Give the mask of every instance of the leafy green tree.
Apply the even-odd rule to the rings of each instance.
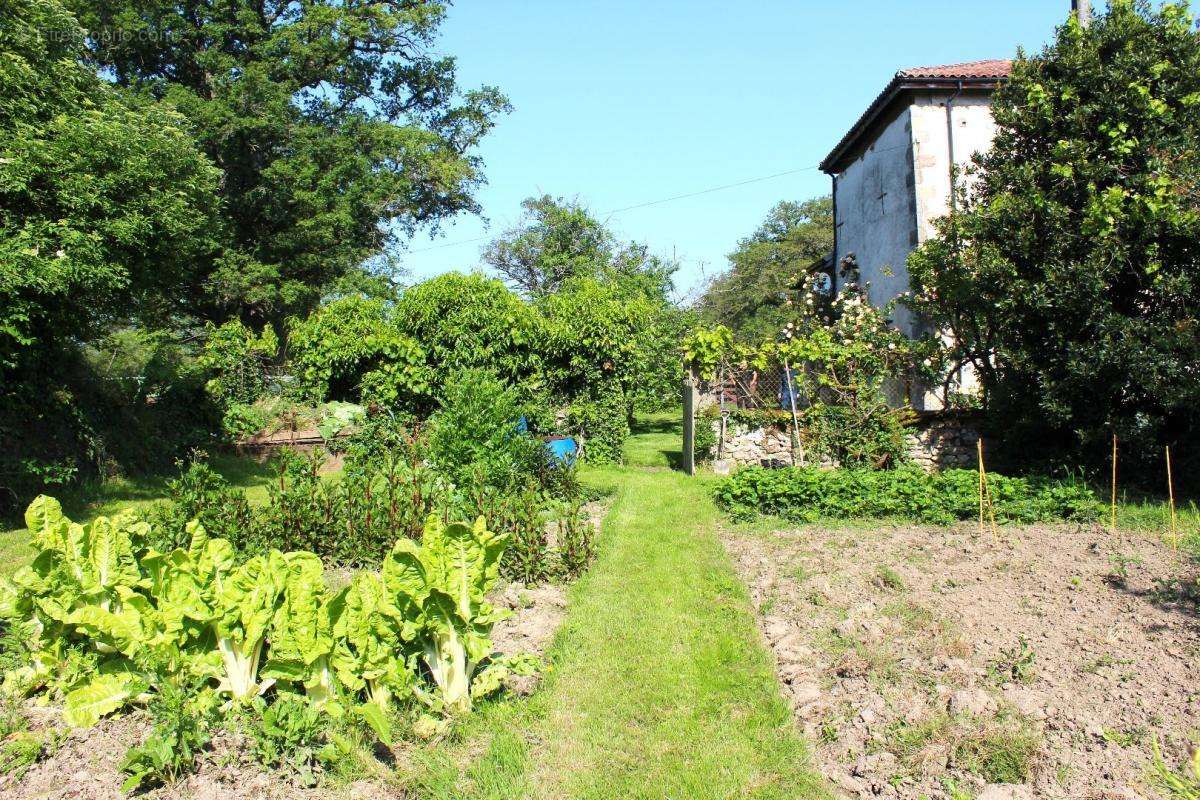
[[[1055,39],[1039,56],[1018,56],[1010,83],[996,94],[994,111],[999,130],[992,151],[979,159],[973,188],[935,238],[911,256],[912,305],[953,336],[953,359],[974,365],[1008,442],[1038,441],[1037,453],[1084,446],[1097,462],[1104,458],[1114,432],[1141,457],[1161,459],[1161,445],[1196,435],[1200,418],[1200,188],[1200,44],[1192,18],[1183,6],[1171,3],[1154,12],[1145,1],[1117,0],[1085,30],[1073,19],[1058,29]]]
[[[483,262],[493,268],[518,291],[528,297],[536,299],[559,291],[573,279],[590,277],[619,282],[637,290],[667,297],[673,290],[672,276],[678,266],[654,255],[646,245],[634,242],[620,244],[615,234],[579,203],[544,195],[525,199],[522,204],[525,213],[522,221],[492,242],[483,254]]]
[[[292,320],[289,333],[289,354],[300,392],[310,401],[319,402],[332,399],[382,403],[386,406],[406,406],[411,409],[427,400],[428,372],[424,351],[417,342],[401,333],[390,318],[388,310],[381,301],[350,296],[327,303],[303,320]]]
[[[95,61],[110,71],[117,84],[171,104],[181,112],[221,173],[220,192],[224,210],[219,252],[193,287],[189,302],[203,317],[219,321],[235,316],[257,327],[268,321],[280,329],[282,320],[315,307],[325,287],[359,270],[373,258],[384,272],[395,264],[390,257],[401,237],[456,213],[477,209],[472,192],[483,181],[474,148],[508,104],[495,88],[462,91],[456,82],[454,58],[432,54],[432,47],[446,11],[446,4],[421,0],[346,2],[339,0],[227,0],[215,3],[204,0],[120,0],[104,3],[73,1],[88,31]]]
[[[94,335],[115,318],[162,318],[178,310],[177,297],[195,278],[195,265],[210,252],[217,174],[181,127],[182,119],[154,105],[130,101],[79,61],[84,52],[84,34],[74,19],[57,1],[5,0],[0,3],[0,369],[32,368],[56,342],[78,341]]]
[[[544,195],[523,200],[524,217],[521,223],[507,231],[490,244],[483,255],[483,260],[519,291],[530,297],[538,297],[557,291],[565,281],[577,276],[595,274],[612,256],[614,246],[613,235],[580,204]]]
[[[627,427],[637,406],[658,408],[673,401],[678,390],[678,345],[684,330],[685,313],[671,300],[676,263],[652,254],[647,245],[635,242],[620,243],[615,235],[579,203],[546,196],[524,200],[525,220],[492,242],[483,259],[527,297],[533,298],[547,325],[542,351],[548,389],[561,400],[593,402],[603,394],[605,407],[625,409],[627,419],[619,424]],[[614,435],[614,449],[618,457],[621,437]]]
[[[814,272],[814,266],[832,252],[834,229],[831,197],[825,196],[800,203],[788,201],[777,203],[755,233],[739,242],[737,249],[729,255],[730,269],[712,281],[699,304],[702,318],[706,323],[727,325],[743,341],[757,341],[777,337],[785,324],[795,318],[797,309],[789,307],[790,292],[797,287],[825,281],[824,273]]]
[[[80,61],[85,53],[84,32],[58,0],[0,0],[0,442],[0,511],[47,486],[113,468],[137,468],[166,463],[197,441],[197,428],[211,423],[199,384],[184,363],[186,353],[154,334],[153,327],[183,311],[183,300],[212,251],[218,174],[186,132],[182,118],[158,105],[131,98]]]
[[[575,405],[574,417],[588,421],[584,434],[594,433],[586,428],[623,431],[607,449],[619,458],[621,444],[638,406],[659,407],[676,399],[680,374],[677,350],[683,335],[683,320],[677,309],[648,293],[631,290],[620,282],[589,277],[571,281],[558,292],[546,297],[537,305],[545,322],[543,362],[547,383],[553,395]],[[600,404],[605,411],[583,408],[584,404]]]
[[[469,369],[485,369],[510,386],[522,384],[532,389],[540,384],[541,364],[542,323],[532,307],[498,280],[476,273],[467,275],[451,272],[424,281],[404,291],[392,311],[392,318],[399,331],[421,344],[427,356],[432,394],[440,398],[441,389],[454,375]]]

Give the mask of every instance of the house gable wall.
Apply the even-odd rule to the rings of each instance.
[[[953,95],[948,93],[915,96],[909,112],[912,121],[913,159],[916,181],[916,195],[918,243],[922,243],[936,234],[935,221],[949,213],[951,184],[949,165],[949,150],[946,105]],[[951,114],[954,133],[954,157],[960,184],[970,186],[971,177],[966,171],[975,155],[990,148],[996,133],[990,93],[963,93],[954,99]]]
[[[873,304],[882,306],[907,288],[906,257],[918,241],[910,107],[902,107],[892,121],[882,128],[875,140],[837,176],[836,195],[837,210],[836,253],[839,260],[851,254],[856,257],[862,281]],[[913,334],[914,321],[906,308],[896,311],[895,322],[902,331]]]

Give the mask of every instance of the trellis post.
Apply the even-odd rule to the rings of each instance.
[[[697,392],[694,373],[689,368],[685,374],[682,384],[683,418],[683,435],[682,466],[685,473],[693,476],[695,472],[694,442],[695,436],[695,408],[697,401]]]

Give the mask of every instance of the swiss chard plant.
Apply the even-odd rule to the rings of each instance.
[[[493,657],[489,633],[500,614],[484,599],[496,582],[507,535],[490,532],[484,522],[447,524],[430,515],[419,544],[406,536],[398,541],[378,571],[361,571],[339,592],[328,589],[322,561],[314,553],[270,551],[242,559],[226,539],[210,537],[198,521],[186,525],[188,544],[163,553],[147,545],[151,531],[131,516],[102,517],[83,527],[67,520],[55,500],[39,497],[26,518],[40,551],[34,562],[0,585],[0,612],[28,653],[28,663],[5,676],[5,688],[24,693],[44,687],[63,696],[64,719],[70,726],[87,726],[130,703],[150,701],[160,691],[183,682],[237,704],[255,703],[280,683],[271,697],[287,694],[335,717],[351,712],[368,723],[385,742],[390,738],[390,718],[395,704],[415,698],[441,714],[469,711],[474,698],[495,690],[514,663]],[[132,776],[157,776],[169,766],[149,744],[130,767]]]
[[[410,540],[400,539],[382,565],[382,581],[407,624],[411,624],[420,647],[420,656],[434,683],[432,690],[417,686],[417,697],[435,709],[451,713],[470,711],[473,697],[496,690],[508,669],[503,663],[491,660],[490,630],[501,614],[484,599],[498,579],[499,562],[507,537],[488,531],[482,516],[472,525],[461,523],[444,524],[438,517],[429,517],[420,545]]]

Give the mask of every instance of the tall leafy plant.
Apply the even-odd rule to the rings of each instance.
[[[1148,466],[1160,475],[1163,444],[1195,440],[1200,429],[1200,262],[1195,245],[1200,232],[1197,181],[1200,170],[1200,42],[1186,4],[1166,3],[1156,10],[1142,0],[1115,0],[1085,28],[1072,17],[1039,54],[1019,54],[1007,85],[997,92],[993,108],[999,130],[992,147],[972,169],[971,188],[935,236],[909,258],[913,307],[952,335],[952,366],[970,364],[986,388],[990,416],[1001,427],[1014,459],[1024,463],[1039,455],[1105,463],[1114,431],[1125,445],[1122,460],[1131,479]]]
[[[427,525],[420,544],[401,539],[382,564],[382,580],[399,612],[413,623],[420,658],[435,684],[432,691],[417,687],[417,696],[435,709],[456,713],[471,710],[472,698],[495,690],[507,670],[502,664],[485,664],[492,652],[488,633],[501,614],[489,605],[484,597],[497,581],[500,557],[506,544],[506,537],[489,532],[482,517],[473,525],[454,523],[447,525],[432,516]]]

